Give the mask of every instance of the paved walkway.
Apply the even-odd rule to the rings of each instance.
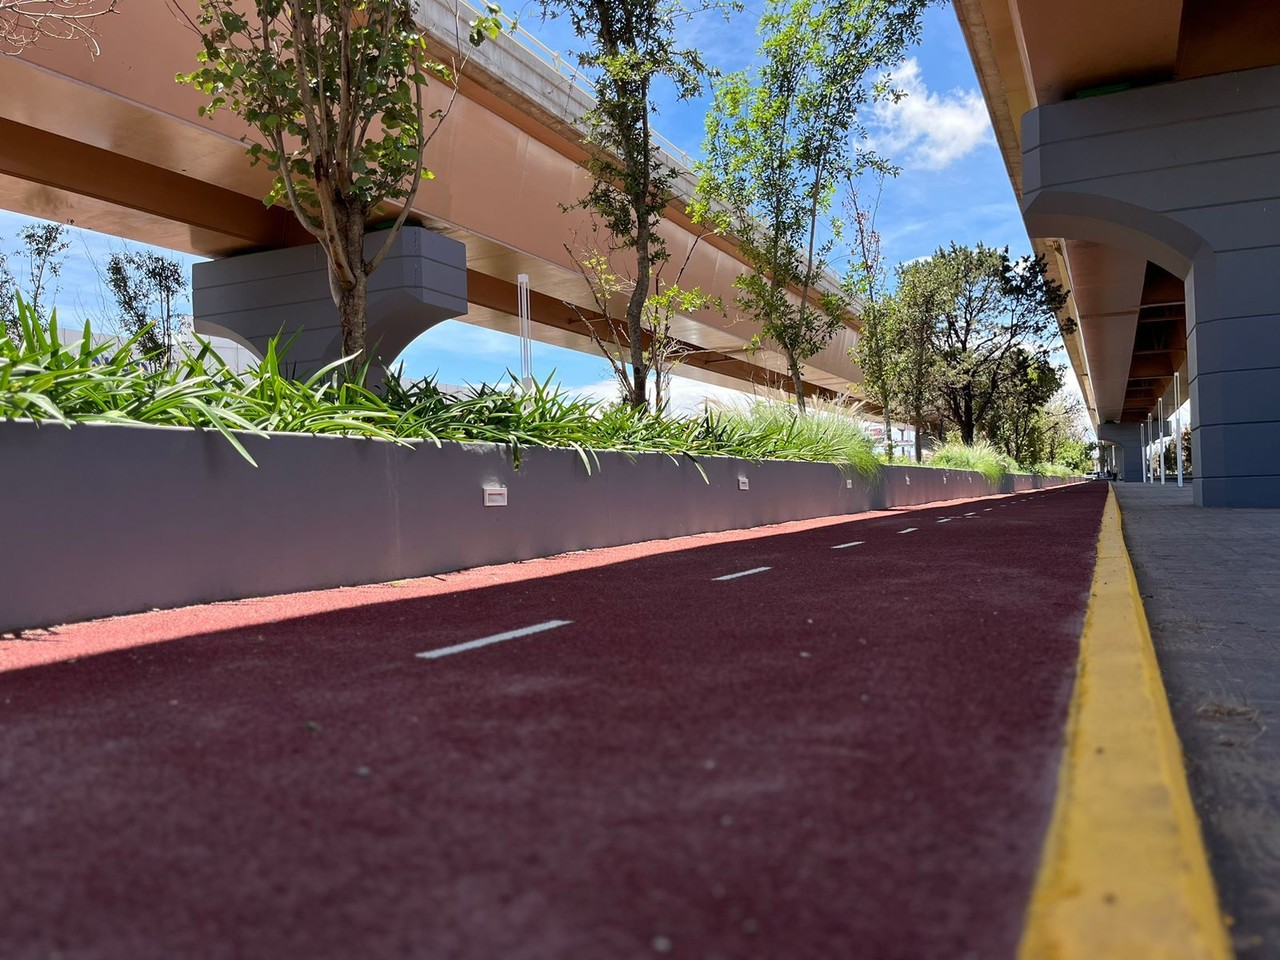
[[[435,960],[606,958],[1013,958],[1048,824],[1106,486],[1099,484],[593,552],[380,587],[163,612],[84,624],[0,645],[0,957],[18,958],[429,957]]]
[[[1175,723],[1184,746],[1191,788],[1201,820],[1224,911],[1232,918],[1234,944],[1240,958],[1280,958],[1280,510],[1206,510],[1193,507],[1190,486],[1115,484],[1123,515],[1126,540],[1142,592]]]

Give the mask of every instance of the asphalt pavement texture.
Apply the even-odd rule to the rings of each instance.
[[[0,953],[3,958],[612,958],[1012,958],[1054,800],[1057,766],[1107,486],[1095,484],[604,550],[390,585],[189,608],[82,624],[0,640]]]

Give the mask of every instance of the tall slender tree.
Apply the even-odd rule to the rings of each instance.
[[[635,266],[629,277],[625,313],[627,363],[614,369],[625,383],[626,400],[638,409],[648,406],[647,386],[653,357],[646,354],[646,303],[653,291],[654,272],[670,255],[658,227],[673,196],[673,186],[679,171],[664,158],[653,129],[655,83],[668,81],[681,101],[700,95],[708,71],[698,49],[678,44],[677,31],[696,14],[715,9],[728,11],[734,4],[711,0],[688,7],[679,0],[541,0],[547,16],[565,18],[586,48],[576,59],[594,79],[595,106],[582,118],[591,186],[577,206],[588,211],[607,231],[606,249],[593,251],[586,256],[634,255]]]
[[[381,264],[410,213],[420,182],[433,176],[424,166],[424,151],[448,115],[449,107],[428,111],[425,100],[429,77],[456,89],[458,64],[446,65],[432,58],[414,16],[419,0],[201,0],[195,26],[203,36],[199,69],[177,78],[210,96],[201,116],[227,107],[254,128],[256,139],[246,138],[250,158],[267,166],[276,176],[266,203],[287,205],[323,248],[328,261],[331,292],[341,320],[343,355],[359,359],[365,351],[368,278]],[[365,238],[370,218],[399,208],[370,257],[365,254]],[[492,4],[472,26],[470,41],[477,45],[498,32],[497,7]]]
[[[893,315],[893,329],[897,362],[894,367],[899,400],[904,415],[912,424],[915,436],[915,461],[922,462],[926,417],[937,413],[938,375],[937,321],[950,302],[951,291],[937,274],[912,262],[898,266],[896,273],[896,288],[889,307]]]
[[[896,325],[898,315],[893,308],[892,295],[888,292],[880,236],[874,223],[884,180],[880,176],[874,197],[868,203],[863,200],[857,187],[851,184],[844,200],[853,230],[850,264],[843,281],[846,291],[852,300],[861,305],[859,313],[860,329],[849,357],[858,364],[862,374],[861,393],[880,409],[883,422],[886,455],[893,460],[892,423],[899,396],[900,345]]]
[[[852,306],[837,284],[824,282],[830,253],[840,238],[840,223],[830,216],[837,187],[865,168],[891,169],[886,161],[864,147],[865,133],[858,111],[876,98],[893,95],[884,75],[919,37],[922,13],[931,0],[769,0],[760,23],[760,64],[751,71],[731,74],[718,83],[713,108],[708,116],[702,188],[705,195],[726,207],[729,224],[751,269],[738,279],[738,305],[761,325],[760,339],[776,342],[786,357],[800,413],[804,411],[803,362],[828,345]]]
[[[12,336],[17,333],[16,296],[20,294],[41,322],[47,322],[51,313],[51,301],[57,297],[61,273],[66,260],[66,252],[71,245],[69,225],[51,222],[37,222],[24,225],[17,233],[21,244],[14,252],[15,258],[25,262],[25,268],[15,275],[9,259],[0,252],[0,315]]]
[[[113,253],[107,261],[106,282],[116,303],[120,325],[129,336],[136,336],[141,353],[166,366],[173,361],[182,319],[177,312],[178,301],[188,291],[186,273],[178,260],[154,252],[133,250]]]

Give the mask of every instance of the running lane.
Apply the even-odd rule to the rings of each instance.
[[[0,956],[7,958],[469,958],[993,958],[1013,956],[1053,799],[1056,765],[1107,485],[1101,483],[871,516],[758,536],[705,537],[687,549],[600,551],[594,565],[530,578],[527,564],[425,585],[421,596],[349,591],[354,605],[296,617],[289,597],[76,625],[48,638],[0,644],[0,655],[43,643],[103,654],[0,672]],[[156,644],[155,623],[220,624]],[[417,655],[509,634],[521,635],[427,659]]]

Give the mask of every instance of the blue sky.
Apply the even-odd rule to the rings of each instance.
[[[887,265],[926,255],[948,242],[1009,246],[1014,254],[1028,252],[1029,245],[954,13],[948,3],[926,13],[922,42],[894,74],[897,86],[908,94],[899,104],[880,107],[865,118],[876,144],[903,172],[885,185],[877,219]],[[519,363],[517,339],[450,320],[425,333],[402,355],[408,374],[436,374],[447,383],[494,381]],[[63,276],[57,304],[64,324],[81,324],[86,316],[96,321],[107,313],[93,264],[102,269],[111,250],[122,248],[121,241],[78,230]],[[699,48],[708,62],[724,71],[745,67],[754,55],[758,39],[753,30],[761,8],[758,0],[728,23],[715,14],[703,14],[688,28],[688,43]],[[553,370],[566,387],[598,386],[610,376],[602,358],[534,343],[534,371],[541,379]],[[657,126],[663,135],[692,155],[700,154],[707,100],[685,103],[661,102]],[[572,53],[576,40],[563,22],[539,22],[535,3],[511,11],[548,46]],[[0,249],[11,251],[24,218],[0,211]]]

